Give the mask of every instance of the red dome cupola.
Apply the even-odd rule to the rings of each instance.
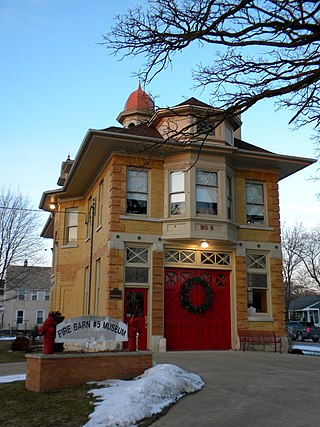
[[[128,127],[136,125],[148,120],[154,112],[154,103],[149,95],[141,89],[140,83],[139,82],[138,89],[131,93],[127,100],[123,110],[116,119],[125,127]]]

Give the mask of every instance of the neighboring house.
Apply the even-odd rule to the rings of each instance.
[[[23,266],[9,265],[6,274],[3,297],[1,297],[3,316],[1,320],[1,328],[3,332],[10,333],[22,332],[24,333],[32,331],[36,325],[41,325],[48,315],[49,309],[49,302],[51,278],[51,267],[39,267],[29,266],[26,260]]]
[[[219,111],[193,97],[174,107],[155,110],[152,100],[140,87],[129,97],[118,119],[122,126],[88,131],[74,160],[63,161],[58,184],[61,188],[44,192],[39,207],[51,213],[41,235],[53,239],[53,286],[51,290],[51,310],[58,310],[67,318],[84,315],[105,315],[128,321],[133,314],[139,319],[139,348],[181,350],[227,349],[237,348],[237,328],[245,328],[273,330],[285,338],[284,302],[281,260],[278,182],[314,162],[310,159],[275,154],[241,140],[241,122],[239,118],[227,119],[215,128],[214,118],[207,115]],[[192,144],[185,144],[192,138]]]
[[[295,299],[290,302],[289,307],[289,319],[296,320],[301,320],[311,322],[320,327],[320,295],[314,295],[312,296],[302,296]]]

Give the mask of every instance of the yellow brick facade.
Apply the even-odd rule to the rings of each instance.
[[[224,127],[215,133],[222,140],[215,140],[203,148],[203,153],[191,147],[176,146],[167,148],[161,145],[153,146],[154,133],[149,137],[126,134],[105,131],[91,131],[82,146],[78,158],[61,190],[44,193],[41,206],[49,211],[49,204],[54,202],[56,206],[46,235],[53,238],[53,274],[54,286],[51,291],[51,310],[58,310],[67,318],[85,315],[109,316],[123,320],[127,312],[126,290],[140,288],[147,293],[147,314],[145,318],[147,334],[147,348],[158,351],[165,338],[165,322],[166,318],[164,285],[166,269],[170,263],[166,257],[166,250],[177,251],[177,266],[181,269],[203,269],[224,270],[230,278],[230,307],[225,307],[231,318],[229,348],[236,349],[238,345],[237,330],[242,328],[274,330],[278,336],[285,337],[283,284],[281,273],[281,254],[278,181],[286,175],[285,165],[279,169],[279,162],[269,158],[269,153],[257,148],[253,161],[251,154],[254,146],[239,145],[241,156],[239,161],[236,141],[224,141]],[[263,254],[266,258],[268,282],[266,293],[266,310],[262,313],[248,313],[248,284],[247,253]],[[216,171],[218,182],[217,214],[213,216],[196,214],[195,204],[198,194],[196,188],[196,172],[199,168],[203,170]],[[147,170],[147,214],[141,215],[127,213],[127,184],[128,170]],[[263,184],[264,194],[264,223],[247,223],[247,204],[246,185],[247,181]],[[185,215],[170,215],[170,174],[172,170],[183,171],[185,179]],[[138,283],[129,275],[130,269],[128,254],[131,248],[146,249],[148,255],[136,260],[138,266],[133,273],[145,275],[143,280]],[[66,242],[66,211],[71,208],[77,208],[77,239],[73,242]],[[202,249],[198,246],[203,239],[209,240],[208,254],[226,255],[229,261],[224,264],[202,264]],[[160,117],[167,112],[155,113],[154,127],[163,132],[169,124]],[[186,114],[183,121],[179,115],[179,126],[193,117]],[[228,194],[228,182],[232,182],[232,194]],[[194,253],[193,265],[186,254]],[[233,121],[229,126],[233,126],[239,135],[236,125]],[[249,153],[247,157],[243,154],[245,148]],[[195,104],[201,113],[201,104]],[[151,150],[145,154],[147,145]]]

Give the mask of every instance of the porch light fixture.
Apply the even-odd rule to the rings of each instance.
[[[51,210],[55,210],[56,206],[54,203],[51,203],[49,206],[49,207]]]
[[[207,249],[209,247],[209,243],[205,240],[203,240],[202,242],[201,240],[200,247],[203,249]]]

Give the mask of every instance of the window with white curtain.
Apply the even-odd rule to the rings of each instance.
[[[264,214],[265,209],[264,204],[264,188],[263,183],[261,183],[246,181],[246,209],[247,223],[253,223],[264,224],[265,221]]]
[[[170,211],[170,215],[185,215],[185,173],[182,171],[171,171],[170,174],[170,193],[169,197]]]
[[[78,222],[78,208],[67,208],[65,212],[65,229],[64,244],[68,244],[77,242]]]
[[[196,214],[214,215],[218,215],[218,176],[216,172],[207,171],[201,170],[196,170]]]

